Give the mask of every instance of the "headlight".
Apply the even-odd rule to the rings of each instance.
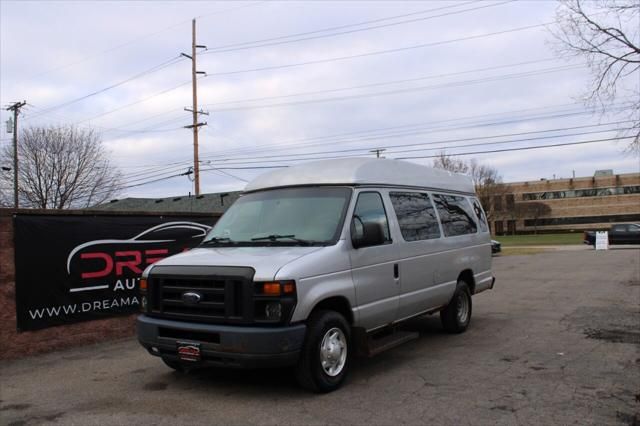
[[[296,288],[295,281],[289,280],[284,281],[262,282],[254,282],[254,318],[256,322],[273,323],[282,323],[288,321],[291,317],[297,301]]]

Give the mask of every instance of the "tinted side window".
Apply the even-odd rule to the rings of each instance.
[[[433,198],[440,217],[445,236],[454,236],[474,233],[477,232],[477,226],[473,217],[474,214],[468,202],[464,197],[458,196],[439,194],[435,194]]]
[[[440,238],[440,231],[434,208],[427,194],[417,193],[409,193],[391,192],[390,198],[397,216],[401,232],[405,241],[413,241],[437,238]]]
[[[380,194],[376,192],[364,192],[359,194],[356,206],[354,212],[354,216],[358,218],[355,222],[357,227],[359,227],[365,223],[375,222],[381,225],[385,242],[391,241],[390,236],[388,222],[382,199]],[[355,232],[361,231],[356,228]]]
[[[482,208],[478,199],[476,198],[469,198],[472,203],[473,209],[478,220],[479,225],[482,232],[488,231],[488,226],[485,214]]]

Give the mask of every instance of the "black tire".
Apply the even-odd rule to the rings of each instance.
[[[162,358],[162,360],[167,366],[176,371],[182,373],[186,372],[186,370],[185,366],[181,363],[170,359]]]
[[[346,378],[349,368],[351,356],[351,337],[349,324],[342,315],[334,311],[319,310],[312,313],[307,323],[307,331],[304,344],[296,370],[296,377],[298,382],[303,388],[320,393],[330,392],[339,388]],[[332,329],[339,329],[344,339],[344,348],[339,351],[340,356],[346,352],[343,366],[333,376],[327,373],[321,362],[321,347],[323,340]]]
[[[466,282],[459,280],[456,289],[452,298],[448,305],[440,312],[440,316],[443,327],[448,333],[461,333],[465,331],[470,323],[472,311],[472,300],[469,288]],[[467,313],[465,316],[462,312],[465,308],[465,299],[467,304]]]

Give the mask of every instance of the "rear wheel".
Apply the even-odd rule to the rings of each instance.
[[[440,312],[441,321],[445,330],[450,333],[461,333],[465,331],[470,323],[472,310],[472,302],[470,290],[466,282],[460,280],[457,284],[456,290],[451,300],[445,309]]]
[[[313,313],[309,318],[306,337],[300,359],[296,368],[296,376],[299,383],[304,388],[317,392],[329,392],[339,388],[347,375],[350,358],[350,327],[342,315],[333,311],[320,310]]]

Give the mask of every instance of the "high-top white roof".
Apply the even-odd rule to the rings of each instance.
[[[245,192],[255,191],[270,188],[306,185],[336,184],[357,185],[384,185],[405,186],[440,189],[469,193],[474,193],[474,186],[470,177],[463,175],[399,160],[364,158],[350,158],[346,159],[336,159],[308,162],[266,173],[249,182],[245,188]]]

